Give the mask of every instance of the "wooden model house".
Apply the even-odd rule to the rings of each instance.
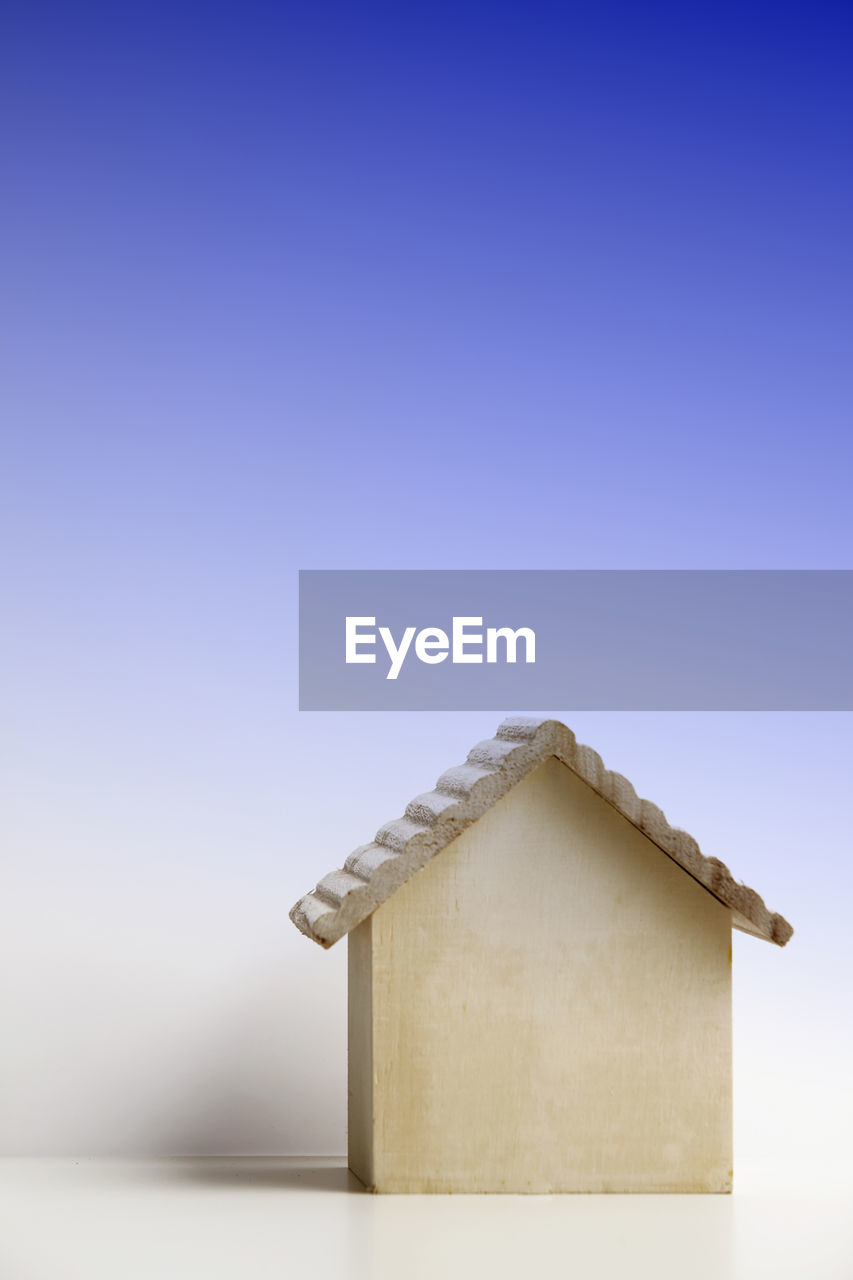
[[[668,824],[664,816],[558,721],[511,718],[406,809],[299,902],[290,914],[299,929],[326,948],[349,934],[349,1166],[366,1187],[382,1192],[726,1192],[732,1180],[731,928],[784,946],[793,928],[715,859],[704,857],[692,837]]]

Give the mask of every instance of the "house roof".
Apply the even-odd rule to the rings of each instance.
[[[659,807],[637,796],[632,784],[620,774],[606,770],[599,755],[589,747],[576,742],[573,732],[559,721],[512,716],[502,722],[494,738],[475,745],[465,763],[444,772],[432,791],[414,797],[403,816],[382,826],[373,841],[354,850],[342,868],[327,875],[291,909],[290,918],[303,933],[326,948],[352,930],[534,768],[552,755],[558,758],[732,912],[733,926],[783,947],[794,931],[781,915],[770,912],[757,892],[736,881],[720,860],[703,856],[694,838],[669,824]]]

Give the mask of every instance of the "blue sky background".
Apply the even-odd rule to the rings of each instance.
[[[341,1148],[342,955],[314,953],[286,923],[290,902],[494,726],[495,716],[300,716],[296,710],[296,573],[299,568],[851,567],[851,11],[844,5],[61,6],[8,4],[0,32],[2,167],[2,508],[9,941],[17,974],[10,998],[22,1042],[11,1057],[10,1148]],[[841,936],[850,824],[848,716],[594,716],[554,710],[796,924],[800,961],[750,942],[743,998],[779,1013],[798,1007],[798,1038],[836,1034],[819,1011],[845,999],[851,952]],[[276,1010],[309,1019],[321,999],[326,1013],[314,1061],[298,1057]],[[744,1021],[741,1053],[762,1078],[762,1041]],[[182,1089],[216,1114],[187,1132]],[[218,1060],[238,1083],[198,1084]],[[840,1064],[851,1049],[847,1032],[826,1054]],[[290,1080],[300,1118],[279,1097]]]

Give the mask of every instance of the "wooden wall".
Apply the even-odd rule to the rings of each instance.
[[[721,1191],[731,1190],[731,913],[560,761],[552,757],[519,783],[350,935],[350,1042],[349,1143],[351,1168],[368,1186],[390,1192]]]

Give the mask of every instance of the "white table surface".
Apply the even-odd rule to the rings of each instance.
[[[423,1278],[570,1276],[583,1280],[618,1277],[688,1280],[853,1280],[853,1181],[844,1169],[740,1169],[733,1196],[373,1196],[364,1192],[339,1158],[216,1158],[137,1161],[30,1159],[0,1160],[0,1279],[5,1280],[281,1280],[286,1277],[416,1280]]]

